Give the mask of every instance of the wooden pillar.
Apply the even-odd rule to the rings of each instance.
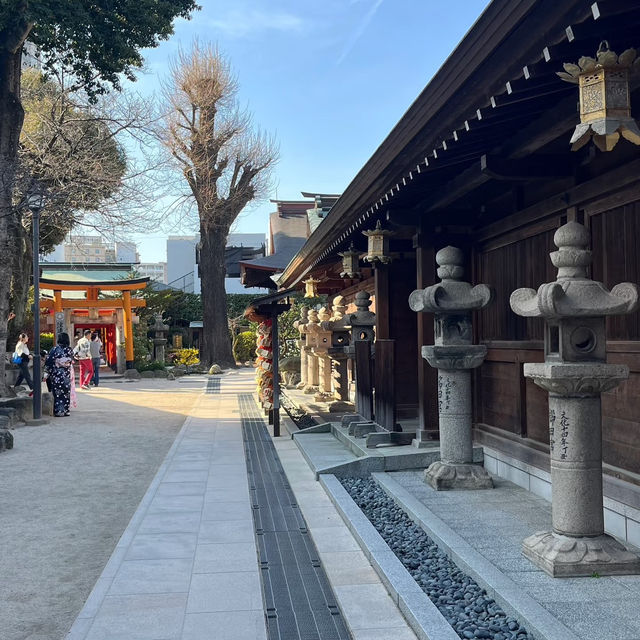
[[[356,376],[356,392],[355,401],[356,411],[361,415],[368,420],[373,420],[373,389],[371,371],[371,342],[368,340],[359,340],[354,343],[354,356]]]
[[[123,298],[124,324],[126,364],[126,368],[129,369],[133,368],[134,362],[133,328],[132,321],[131,292],[129,291],[123,291]]]
[[[396,431],[396,411],[395,366],[395,340],[383,339],[376,339],[375,354],[376,387],[375,400],[375,422],[388,431]]]
[[[434,324],[433,317],[429,314],[417,313],[417,341],[416,356],[418,360],[418,376],[419,428],[420,434],[417,440],[437,439],[438,431],[437,374],[437,370],[429,366],[422,356],[422,346],[434,344]],[[422,226],[413,240],[417,259],[416,266],[417,288],[423,289],[436,283],[436,277],[435,249],[432,235],[429,239]]]
[[[376,264],[374,271],[375,276],[374,280],[375,294],[376,332],[376,339],[390,339],[390,311],[389,307],[390,303],[389,289],[390,273],[390,265],[386,264]]]

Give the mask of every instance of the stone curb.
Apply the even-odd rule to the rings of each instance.
[[[383,473],[372,473],[372,477],[379,485],[400,507],[404,509],[409,517],[428,534],[459,568],[470,576],[494,598],[506,613],[520,620],[530,633],[540,640],[579,640],[579,637],[557,619],[533,598],[524,592],[523,588],[516,583],[477,551],[442,520],[430,511],[427,507],[387,474]]]
[[[378,574],[385,587],[413,630],[420,640],[459,640],[459,636],[432,602],[422,590],[353,500],[336,477],[330,474],[322,474],[319,480],[349,529]]]

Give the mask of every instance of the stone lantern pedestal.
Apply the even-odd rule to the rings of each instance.
[[[319,388],[319,359],[314,353],[314,349],[317,345],[317,332],[319,328],[317,311],[311,309],[308,313],[305,334],[305,346],[307,366],[306,385],[302,391],[306,394],[314,394],[318,392]]]
[[[409,299],[411,309],[418,312],[431,312],[435,314],[434,325],[435,345],[422,347],[422,354],[431,366],[438,369],[438,395],[440,442],[440,461],[431,464],[425,473],[425,481],[437,490],[456,489],[485,489],[493,487],[492,479],[483,467],[473,463],[471,369],[481,366],[487,351],[485,346],[472,344],[471,310],[484,308],[491,301],[491,292],[486,285],[473,286],[461,280],[463,273],[463,255],[461,250],[453,247],[446,247],[435,254],[441,283],[412,293]]]
[[[353,411],[354,406],[349,400],[347,364],[348,360],[347,352],[350,340],[349,331],[347,327],[348,319],[345,313],[347,307],[344,303],[344,297],[340,295],[334,298],[331,318],[327,321],[322,323],[322,327],[330,332],[330,346],[328,350],[328,355],[331,361],[331,375],[332,399],[328,407],[331,413],[341,413]]]
[[[297,389],[304,389],[307,383],[308,365],[308,352],[309,348],[306,345],[305,335],[309,309],[305,306],[302,306],[300,312],[300,319],[294,323],[294,327],[298,330],[300,337],[297,343],[300,349],[300,381],[297,385]]]
[[[511,308],[519,315],[545,318],[545,363],[528,363],[524,365],[524,375],[549,392],[549,422],[552,492],[552,530],[536,533],[523,541],[523,554],[553,577],[627,574],[640,572],[640,559],[612,537],[604,533],[602,470],[601,394],[613,389],[626,379],[629,373],[627,365],[606,364],[605,316],[629,313],[637,307],[638,294],[635,286],[627,283],[615,286],[611,292],[587,277],[587,268],[591,262],[591,252],[586,249],[590,241],[588,229],[575,222],[570,222],[558,229],[553,239],[559,250],[551,254],[552,263],[558,268],[557,281],[539,286],[539,290],[520,289],[511,294]]]

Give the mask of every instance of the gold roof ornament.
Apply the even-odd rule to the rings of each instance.
[[[363,231],[362,234],[368,237],[368,247],[367,254],[363,259],[367,262],[379,262],[385,264],[390,263],[392,259],[389,250],[389,237],[395,234],[394,232],[382,228],[380,220],[378,219],[375,228],[367,231]]]
[[[359,267],[360,252],[356,251],[352,241],[348,250],[337,254],[342,257],[342,271],[339,276],[343,278],[358,279],[362,276]]]
[[[601,151],[610,151],[615,147],[621,136],[636,145],[640,145],[640,128],[631,116],[629,75],[640,68],[640,60],[635,49],[631,48],[618,55],[609,49],[608,41],[602,41],[595,58],[585,56],[579,59],[578,64],[568,63],[563,64],[565,71],[556,73],[562,80],[579,85],[580,101],[580,122],[574,131],[571,141],[573,151],[580,149],[591,139]]]
[[[314,279],[311,275],[307,280],[303,281],[303,284],[305,284],[305,291],[304,298],[314,298],[318,296],[317,285],[321,280]]]

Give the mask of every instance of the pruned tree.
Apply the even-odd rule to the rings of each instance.
[[[55,59],[71,75],[81,82],[90,96],[104,94],[110,85],[118,88],[120,73],[133,79],[133,70],[143,64],[140,49],[154,46],[171,35],[173,19],[187,16],[197,7],[195,0],[120,0],[116,3],[99,0],[66,0],[62,2],[47,0],[0,0],[0,256],[4,258],[0,262],[0,356],[6,351],[7,323],[9,312],[9,297],[13,257],[19,249],[20,222],[14,203],[14,191],[18,160],[19,141],[24,119],[24,111],[20,97],[22,49],[27,38],[39,48],[45,68],[53,68]],[[5,357],[0,357],[0,395],[5,391]]]
[[[246,206],[253,201],[266,195],[270,183],[271,171],[277,160],[278,152],[273,139],[253,127],[250,114],[239,107],[237,82],[229,63],[215,47],[200,45],[196,41],[189,52],[181,51],[171,65],[170,78],[165,87],[166,111],[162,140],[188,184],[191,199],[197,209],[200,232],[199,262],[203,307],[203,338],[201,344],[201,361],[207,364],[215,363],[233,366],[234,362],[228,325],[225,285],[225,246],[231,226]]]

